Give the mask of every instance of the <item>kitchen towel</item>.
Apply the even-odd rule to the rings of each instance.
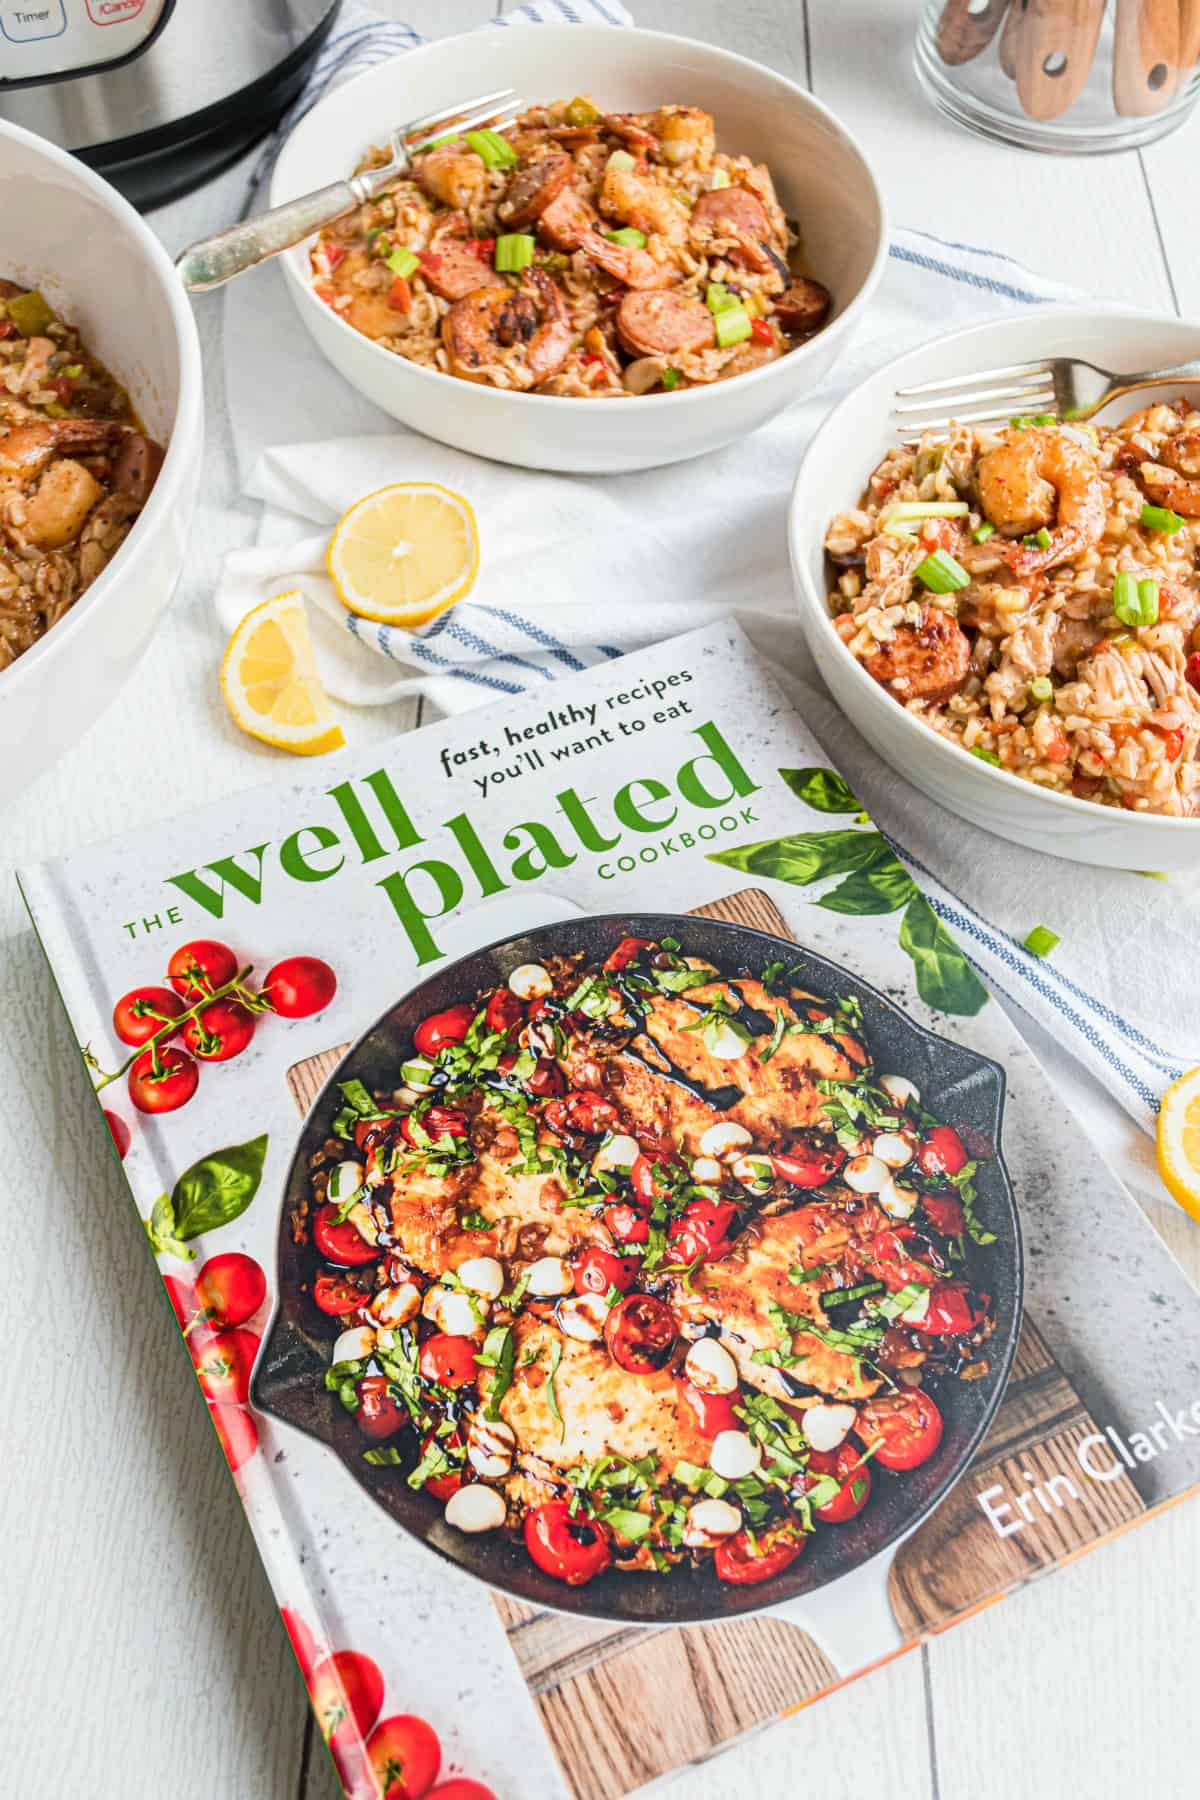
[[[410,434],[343,383],[300,330],[279,270],[268,266],[230,287],[225,299],[226,389],[245,493],[263,504],[257,545],[227,557],[215,604],[225,632],[267,594],[297,586],[307,599],[323,678],[334,698],[353,706],[390,704],[419,695],[451,713],[551,683],[563,675],[729,613],[739,618],[992,986],[1022,1013],[1020,1024],[1125,1173],[1145,1193],[1157,1192],[1148,1141],[1132,1144],[1128,1120],[1150,1133],[1162,1089],[1200,1055],[1180,968],[1190,967],[1196,924],[1187,882],[1089,869],[1026,852],[956,819],[894,777],[830,702],[796,627],[785,534],[787,499],[798,456],[827,409],[871,368],[928,336],[930,318],[946,329],[1071,298],[1069,291],[986,249],[901,229],[893,235],[886,274],[861,334],[824,385],[754,435],[702,459],[627,476],[574,477],[511,469]],[[471,597],[415,634],[349,617],[334,597],[322,564],[330,527],[351,502],[382,484],[409,479],[441,482],[467,495],[479,517],[481,572]],[[358,57],[395,53],[420,41],[407,27],[354,24]],[[1021,941],[1035,924],[1047,924],[1062,937],[1052,963],[1031,956]],[[527,24],[566,10],[543,0],[521,11]],[[334,40],[327,54],[344,76],[348,64]],[[1097,1082],[1119,1103],[1125,1122],[1096,1093]],[[326,435],[312,442],[315,417]]]

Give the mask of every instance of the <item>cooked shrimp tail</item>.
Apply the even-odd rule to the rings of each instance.
[[[1096,455],[1075,433],[1061,426],[1012,428],[1003,443],[981,457],[978,468],[979,497],[986,519],[1005,536],[1027,538],[1046,531],[1049,541],[1005,545],[1003,556],[1015,573],[1022,577],[1046,571],[1101,540],[1106,520],[1104,493]]]

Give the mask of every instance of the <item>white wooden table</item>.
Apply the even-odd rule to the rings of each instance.
[[[122,701],[5,816],[0,848],[0,1142],[8,1347],[0,1375],[0,1762],[5,1796],[78,1793],[123,1800],[333,1800],[337,1784],[309,1728],[305,1698],[224,1466],[166,1316],[157,1275],[126,1193],[98,1136],[87,1085],[10,876],[12,867],[287,771],[227,723],[215,686],[219,641],[207,601],[219,552],[250,537],[252,513],[236,500],[223,399],[219,305],[200,308],[208,369],[210,448],[190,562],[172,614]],[[678,1778],[674,1791],[702,1800],[802,1790],[840,1800],[878,1790],[916,1800],[1005,1800],[1076,1793],[1109,1800],[1129,1788],[1187,1792],[1200,1757],[1194,1669],[1200,1644],[1200,1511],[1184,1507],[868,1677],[784,1726]],[[1143,306],[1200,317],[1200,240],[1194,195],[1200,120],[1146,153],[1099,160],[1037,158],[970,139],[931,115],[908,67],[918,0],[640,0],[639,22],[719,42],[790,73],[843,115],[878,161],[894,221],[1003,250],[1063,280]],[[161,212],[155,221],[172,249],[222,221],[245,180],[236,169],[211,189]],[[482,23],[497,0],[380,0],[431,36]],[[1200,1276],[1200,1234],[1164,1201],[1152,1217],[1195,1276]],[[357,741],[404,725],[397,714],[361,725]]]

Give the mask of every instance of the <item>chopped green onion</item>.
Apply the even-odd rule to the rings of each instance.
[[[622,150],[616,150],[610,154],[606,164],[606,169],[629,170],[636,167],[636,160],[629,152]]]
[[[1052,682],[1048,676],[1038,676],[1031,681],[1029,690],[1031,695],[1036,701],[1043,702],[1051,700],[1054,692]]]
[[[750,318],[744,307],[737,305],[724,307],[714,315],[714,327],[717,344],[723,348],[732,346],[750,337],[753,331]]]
[[[970,584],[970,576],[950,553],[940,549],[927,556],[915,570],[915,578],[933,593],[946,594],[965,588]]]
[[[43,334],[55,317],[54,311],[39,290],[34,289],[14,296],[7,301],[7,316],[23,336],[27,338]]]
[[[894,523],[889,521],[882,524],[882,531],[886,534],[915,541],[917,534],[915,530],[903,523]]]
[[[1030,423],[1035,426],[1044,427],[1054,426],[1058,422],[1053,414],[1044,412],[1032,416]]]
[[[715,315],[721,311],[743,306],[739,297],[731,292],[723,283],[711,282],[706,287],[705,302],[710,312]]]
[[[978,544],[986,543],[995,533],[995,525],[985,521],[972,533],[974,541]]]
[[[971,747],[970,754],[978,759],[996,767],[1002,767],[1001,760],[997,753],[981,747]]]
[[[449,132],[419,147],[422,152],[435,150],[448,144],[460,141],[460,134],[456,132]]]
[[[610,242],[628,247],[644,248],[647,241],[646,236],[641,231],[631,227],[627,227],[616,230],[607,231],[603,234]]]
[[[61,370],[60,372],[65,378],[76,379],[84,373],[82,363],[72,363]]]
[[[1182,516],[1172,510],[1145,503],[1141,509],[1140,523],[1146,529],[1170,535],[1179,531],[1186,522]]]
[[[514,167],[518,161],[518,156],[512,145],[495,130],[486,129],[465,133],[465,139],[471,150],[478,154],[490,170]]]
[[[1029,416],[1023,415],[1016,415],[1009,418],[1009,425],[1012,429],[1021,430],[1027,429],[1031,422]]]
[[[411,250],[403,246],[396,246],[385,258],[386,265],[397,277],[408,278],[419,268],[419,259]]]
[[[940,502],[899,502],[887,508],[884,515],[888,520],[912,520],[928,518],[949,518],[966,516],[969,511],[968,503],[961,501],[944,501]]]
[[[583,128],[594,125],[599,122],[601,115],[598,109],[585,97],[577,96],[568,103],[564,114],[565,122],[575,128]]]
[[[1060,942],[1060,936],[1044,925],[1037,925],[1030,931],[1024,941],[1024,947],[1038,958],[1046,958]]]
[[[662,377],[662,386],[667,391],[673,391],[679,386],[683,378],[679,370],[669,366],[664,371]]]
[[[535,237],[527,234],[502,234],[495,239],[494,266],[498,272],[518,272],[532,264],[535,250]]]
[[[1140,579],[1124,570],[1115,576],[1113,590],[1113,612],[1124,625],[1137,628],[1154,624],[1159,617],[1159,583],[1153,578]]]
[[[1034,542],[1037,548],[1047,551],[1051,546],[1051,535],[1048,529],[1043,526],[1034,536]]]
[[[728,188],[732,185],[730,176],[727,170],[718,167],[712,171],[710,183],[710,190],[715,191]]]

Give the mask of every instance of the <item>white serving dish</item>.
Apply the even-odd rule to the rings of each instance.
[[[802,629],[826,683],[844,712],[898,773],[957,815],[1022,845],[1076,861],[1109,867],[1157,871],[1190,869],[1200,865],[1200,821],[1138,814],[1047,791],[972,756],[906,713],[840,643],[828,610],[823,538],[833,514],[856,504],[870,473],[895,437],[888,420],[895,388],[1051,355],[1077,355],[1109,369],[1131,371],[1167,367],[1200,356],[1200,325],[1131,311],[1057,307],[981,324],[927,343],[891,362],[854,388],[827,417],[805,451],[795,482],[789,515],[789,545]],[[1104,421],[1119,419],[1146,402],[1150,389],[1109,406],[1099,417]],[[1157,390],[1165,397],[1185,393],[1200,402],[1200,382]]]
[[[139,659],[173,591],[182,563],[197,487],[203,444],[202,380],[199,344],[191,309],[164,248],[130,205],[107,183],[70,155],[21,128],[0,121],[0,175],[5,203],[0,275],[43,289],[50,302],[82,330],[86,342],[127,389],[151,436],[167,445],[166,459],[150,500],[115,558],[67,614],[0,676],[0,802],[27,786],[88,728],[115,696]]]
[[[271,204],[283,203],[351,171],[366,147],[405,120],[511,84],[529,103],[587,93],[612,110],[647,110],[671,101],[700,105],[715,116],[721,147],[769,162],[785,209],[801,222],[810,267],[835,295],[832,321],[810,342],[760,370],[700,390],[608,401],[515,394],[464,382],[407,362],[358,333],[315,296],[310,284],[308,244],[298,245],[281,258],[299,314],[322,352],[350,383],[395,418],[451,445],[505,462],[555,471],[617,472],[665,464],[709,451],[755,429],[822,379],[857,327],[885,264],[888,237],[881,194],[861,149],[833,115],[796,85],[756,63],[711,46],[648,30],[547,26],[509,31],[483,30],[442,40],[378,66],[330,93],[297,125],[278,158],[270,190]]]

